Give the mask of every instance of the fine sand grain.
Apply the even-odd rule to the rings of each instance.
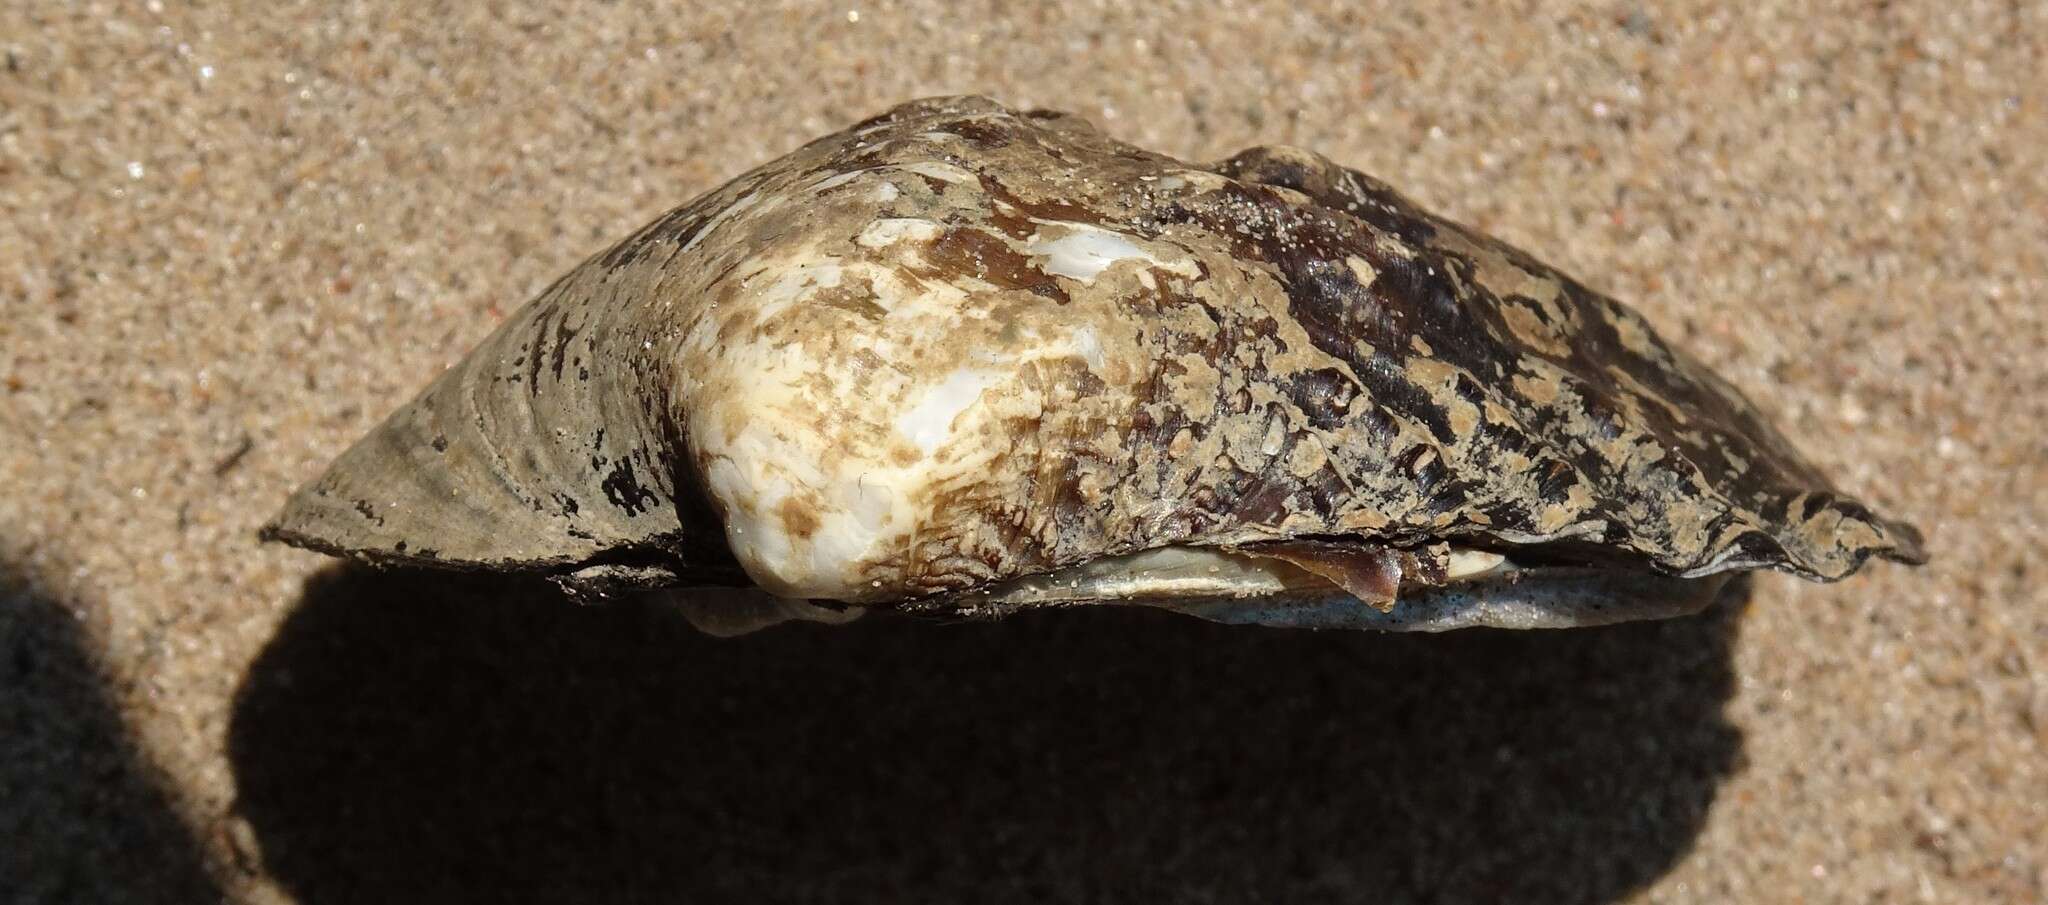
[[[2048,6],[2006,2],[1504,5],[894,3],[461,6],[454,14],[403,4],[0,3],[0,902],[815,901],[2042,902],[2048,889],[2048,600],[2035,582],[2048,491]],[[1198,160],[1263,142],[1307,145],[1535,252],[1622,299],[1750,395],[1843,487],[1927,530],[1934,562],[1919,571],[1881,564],[1837,586],[1763,575],[1727,605],[1696,619],[1568,633],[1417,638],[1232,629],[1153,613],[1079,613],[968,627],[870,621],[713,641],[658,608],[578,607],[521,582],[356,571],[254,538],[286,494],[562,271],[655,215],[801,142],[914,96],[965,92],[1082,113],[1119,138]]]

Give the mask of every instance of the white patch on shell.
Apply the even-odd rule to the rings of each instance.
[[[931,241],[940,235],[941,227],[932,221],[912,218],[881,218],[870,223],[855,240],[858,245],[868,248],[879,248],[906,240]]]
[[[832,257],[814,243],[766,257],[766,271],[688,337],[683,354],[719,364],[683,387],[690,435],[698,440],[708,490],[725,518],[729,545],[756,584],[782,597],[855,600],[878,592],[869,568],[899,555],[917,531],[933,519],[934,493],[984,479],[1002,444],[949,442],[989,417],[1037,417],[1039,396],[1016,382],[1026,361],[1066,355],[1089,357],[1087,337],[1025,346],[1020,350],[977,348],[962,361],[940,369],[862,367],[844,348],[861,348],[887,361],[911,360],[965,332],[984,328],[969,301],[971,287],[911,277],[893,261]],[[825,288],[855,284],[872,288],[873,300],[890,314],[873,333],[854,336],[830,331],[789,336],[747,328]],[[877,241],[913,238],[931,226],[926,220],[873,221],[864,234]]]
[[[1100,340],[1092,327],[1080,326],[1073,331],[1072,338],[1075,354],[1087,362],[1091,370],[1099,371],[1105,366],[1105,359]]]
[[[895,421],[896,429],[929,456],[948,439],[955,419],[977,400],[983,391],[997,382],[997,376],[978,371],[957,370],[928,390],[920,402],[902,413]]]
[[[1486,573],[1505,563],[1505,557],[1499,554],[1481,550],[1457,548],[1453,547],[1447,558],[1446,573],[1448,579],[1456,580]]]
[[[842,268],[833,260],[820,258],[779,271],[774,278],[756,290],[757,306],[755,316],[757,323],[769,320],[796,302],[822,289],[836,288],[842,281]]]
[[[1111,266],[1120,261],[1135,260],[1191,278],[1199,275],[1199,270],[1186,260],[1167,262],[1136,244],[1129,236],[1090,225],[1063,222],[1050,225],[1061,229],[1060,235],[1049,237],[1044,229],[1035,232],[1025,246],[1025,251],[1046,259],[1039,267],[1044,272],[1091,283]]]
[[[923,474],[866,473],[843,461],[831,461],[820,455],[819,438],[808,435],[800,424],[781,424],[763,412],[728,443],[719,443],[719,454],[707,470],[707,485],[726,512],[727,540],[733,552],[759,584],[777,596],[800,598],[846,598],[857,590],[847,584],[854,567],[916,516],[906,508],[910,493],[890,482],[916,487]],[[798,536],[781,517],[782,507],[793,502],[809,511],[816,520],[813,530]]]

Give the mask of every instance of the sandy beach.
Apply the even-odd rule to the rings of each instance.
[[[2048,602],[2032,559],[2048,539],[2048,6],[1986,2],[1712,4],[944,3],[479,4],[433,13],[408,4],[5,3],[0,1],[0,846],[0,902],[782,901],[937,902],[2038,902],[2048,898]],[[1197,162],[1260,144],[1298,144],[1386,180],[1427,206],[1503,237],[1624,301],[1751,398],[1841,487],[1927,532],[1933,561],[1918,570],[1880,562],[1839,585],[1761,574],[1724,606],[1690,619],[1569,632],[1415,637],[1232,628],[1153,612],[1073,612],[966,626],[879,619],[713,640],[654,605],[577,606],[535,582],[354,568],[255,538],[286,496],[556,277],[650,219],[797,145],[914,97],[963,93],[1077,112],[1117,138]]]

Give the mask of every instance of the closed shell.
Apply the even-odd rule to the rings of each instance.
[[[1157,596],[1214,617],[1291,624],[1380,624],[1396,598],[1481,613],[1485,599],[1519,594],[1503,568],[1607,589],[1604,607],[1656,615],[1686,580],[1757,567],[1837,580],[1874,555],[1921,562],[1919,534],[1834,490],[1731,386],[1662,341],[1639,315],[1514,247],[1424,211],[1376,180],[1295,148],[1256,148],[1203,167],[1115,142],[1069,115],[1014,111],[979,97],[917,101],[816,141],[662,217],[564,276],[297,494],[266,532],[294,544],[379,562],[541,572],[591,590],[626,585],[752,585],[780,597],[966,612]],[[1174,594],[1137,555],[1173,549],[1261,574]],[[1094,565],[1087,593],[1045,597],[1045,578]],[[1254,597],[1305,601],[1281,617],[1228,603]],[[1460,563],[1486,563],[1455,595]]]

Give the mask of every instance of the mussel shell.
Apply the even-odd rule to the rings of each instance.
[[[531,571],[632,585],[757,585],[780,596],[874,603],[929,599],[1131,551],[1311,538],[1400,546],[1446,541],[1493,549],[1581,552],[1600,567],[1685,578],[1761,567],[1832,581],[1874,556],[1923,561],[1919,533],[1834,490],[1734,388],[1664,342],[1637,313],[1507,244],[1422,210],[1377,180],[1295,148],[1253,148],[1212,166],[1196,166],[1111,140],[1076,118],[967,97],[917,101],[818,140],[664,216],[564,276],[294,496],[265,533],[293,544],[374,561]]]

